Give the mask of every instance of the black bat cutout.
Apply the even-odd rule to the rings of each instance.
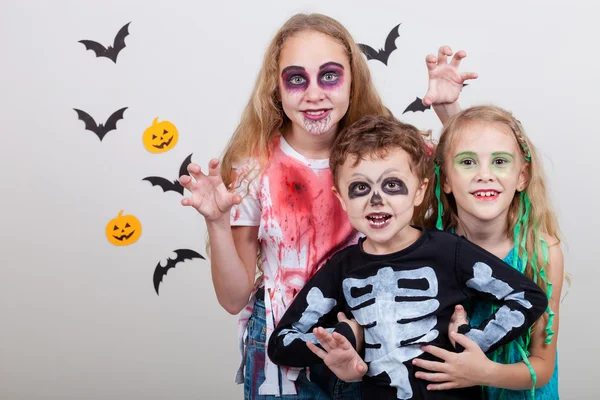
[[[399,24],[391,30],[386,39],[384,49],[376,50],[370,46],[365,44],[358,44],[358,45],[367,58],[367,60],[373,59],[378,60],[387,66],[388,59],[392,52],[397,49],[395,42],[400,35],[398,29],[401,24]]]
[[[416,97],[416,99],[404,110],[402,114],[403,114],[409,111],[415,112],[420,111],[424,112],[426,110],[431,108],[431,106],[424,106],[422,102],[422,98]]]
[[[167,273],[169,269],[174,268],[177,264],[186,260],[190,260],[195,258],[206,259],[203,256],[195,251],[188,249],[179,249],[174,251],[178,256],[174,259],[168,258],[165,266],[163,267],[161,266],[161,262],[159,261],[154,271],[153,278],[153,282],[156,293],[159,295],[159,286],[163,278]]]
[[[403,114],[409,111],[415,112],[419,111],[423,112],[426,110],[431,108],[431,106],[424,106],[422,102],[422,98],[416,97],[416,99],[410,104],[408,106],[403,112],[402,114]],[[468,86],[468,84],[463,84],[463,87]]]
[[[160,186],[164,192],[170,191],[174,191],[182,195],[184,194],[184,190],[183,186],[179,183],[179,177],[185,175],[189,176],[189,172],[187,170],[188,166],[191,162],[192,153],[185,159],[181,165],[178,178],[174,181],[171,181],[165,178],[161,177],[153,176],[144,178],[142,179],[148,181],[154,186]]]
[[[101,44],[95,41],[89,40],[83,40],[77,41],[83,44],[86,48],[86,50],[91,50],[95,53],[96,57],[105,57],[110,59],[116,64],[119,53],[126,47],[125,43],[125,39],[129,34],[128,28],[131,21],[121,28],[115,37],[114,42],[112,46],[105,47]]]
[[[124,112],[129,107],[123,107],[113,113],[107,120],[105,124],[97,124],[94,119],[86,112],[79,109],[74,108],[78,116],[78,119],[85,123],[85,130],[91,131],[95,133],[102,142],[105,135],[109,132],[117,129],[116,124],[119,120],[123,119]]]

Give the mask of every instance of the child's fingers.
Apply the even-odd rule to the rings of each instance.
[[[428,54],[425,59],[427,68],[428,70],[432,70],[436,68],[437,64],[437,58],[436,56],[432,54]]]
[[[194,163],[190,163],[187,167],[187,170],[189,174],[197,180],[204,176],[199,165]]]
[[[306,343],[307,347],[316,355],[320,358],[324,360],[327,355],[327,352],[320,348],[311,342],[309,341],[307,342]]]
[[[186,197],[181,200],[181,204],[184,206],[193,206],[193,201],[191,197]]]
[[[217,159],[211,159],[209,163],[209,175],[212,176],[219,176],[220,174],[219,160]]]
[[[461,60],[466,57],[466,52],[462,50],[461,50],[454,54],[450,63],[453,66],[457,68],[459,67],[460,63]]]
[[[182,186],[186,189],[190,191],[191,191],[194,189],[195,185],[194,181],[191,177],[187,175],[182,175],[184,176],[179,177],[179,181]]]
[[[447,62],[447,56],[448,56],[452,55],[452,51],[450,47],[451,46],[444,45],[446,46],[441,46],[438,51],[438,64],[446,64]]]
[[[367,365],[362,360],[358,360],[355,367],[357,372],[361,374],[362,374],[366,373],[367,369]]]
[[[328,340],[328,336],[330,336],[329,331],[328,333],[325,329],[318,327],[313,330],[313,333],[325,351],[329,352],[331,349],[330,345],[330,341]]]
[[[329,350],[337,348],[337,343],[334,337],[329,332],[324,329],[323,330],[325,333],[322,340],[320,340],[321,344],[324,344],[324,341],[329,349]]]
[[[463,81],[466,80],[476,79],[478,78],[478,74],[474,72],[463,72],[465,73],[461,73],[461,78]]]
[[[348,341],[346,337],[336,332],[335,331],[332,335],[336,343],[336,347],[338,347],[344,349],[351,349],[352,347],[351,343]]]
[[[337,316],[338,322],[344,322],[349,321],[349,320],[344,312],[338,312]]]

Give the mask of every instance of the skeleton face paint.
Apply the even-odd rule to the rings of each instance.
[[[371,198],[370,202],[371,206],[376,206],[383,205],[383,200],[381,196],[378,192],[374,192],[372,197]]]
[[[351,84],[351,69],[344,47],[327,35],[311,31],[306,31],[297,34],[287,39],[282,48],[279,61],[280,74],[279,85],[279,91],[284,112],[292,123],[291,138],[285,137],[289,142],[293,143],[295,139],[308,135],[336,135],[338,123],[348,110]]]
[[[453,144],[449,149],[451,153],[446,156],[444,192],[452,193],[456,201],[459,219],[466,224],[496,221],[506,221],[510,205],[519,187],[524,187],[525,177],[523,172],[526,165],[521,154],[514,134],[502,125],[489,123],[475,122],[468,125],[461,131],[456,133]]]
[[[414,206],[419,204],[422,200],[426,186],[421,184],[410,168],[410,156],[402,149],[396,149],[389,152],[385,158],[374,158],[370,157],[353,166],[355,160],[351,157],[341,166],[337,184],[340,189],[346,188],[337,194],[354,227],[366,236],[365,246],[370,246],[371,250],[383,254],[396,251],[417,231],[409,225],[414,211]]]

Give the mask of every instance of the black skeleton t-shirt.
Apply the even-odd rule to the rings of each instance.
[[[438,361],[436,357],[422,351],[421,346],[430,344],[455,352],[448,338],[448,323],[456,305],[477,298],[499,300],[502,304],[496,313],[476,327],[471,328],[465,335],[477,343],[485,353],[522,335],[543,313],[547,305],[546,295],[534,282],[493,255],[462,237],[438,230],[421,229],[423,233],[416,242],[401,251],[386,255],[371,255],[362,250],[363,239],[333,255],[302,289],[289,307],[271,336],[268,346],[268,355],[275,364],[293,367],[303,367],[323,361],[306,347],[307,340],[319,344],[312,332],[313,328],[321,326],[344,335],[356,347],[355,338],[348,324],[337,322],[337,313],[341,311],[364,327],[364,359],[369,369],[363,380],[364,399],[477,399],[481,396],[479,387],[440,391],[427,391],[428,382],[413,377],[417,369],[410,361],[416,357]]]

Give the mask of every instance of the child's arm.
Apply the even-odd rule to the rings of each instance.
[[[464,81],[477,78],[477,73],[471,72],[460,73],[458,68],[462,59],[466,57],[466,52],[461,50],[454,54],[450,63],[447,62],[447,57],[452,56],[452,49],[448,46],[443,46],[439,48],[437,57],[432,54],[426,55],[426,63],[428,71],[429,82],[428,90],[422,101],[425,106],[432,105],[434,110],[443,124],[452,116],[462,110],[458,103],[458,99],[463,87]]]
[[[232,207],[242,202],[242,196],[227,189],[224,184],[219,172],[219,161],[214,159],[209,162],[209,170],[207,176],[203,173],[198,165],[193,163],[188,166],[190,176],[184,175],[179,178],[182,186],[191,192],[191,197],[185,197],[182,201],[182,205],[194,207],[200,214],[204,216],[210,241],[211,269],[213,285],[220,305],[230,313],[235,314],[239,313],[246,305],[253,289],[256,270],[256,257],[258,250],[258,226],[246,226],[232,227],[230,223],[230,211]]]
[[[452,335],[466,350],[461,353],[453,353],[434,346],[425,346],[423,350],[440,358],[445,362],[430,362],[416,358],[414,364],[432,372],[416,372],[417,378],[433,382],[428,386],[428,390],[442,390],[479,385],[491,386],[513,390],[524,390],[532,388],[532,381],[530,371],[524,362],[512,364],[503,364],[494,362],[488,359],[475,342],[460,334]],[[555,314],[552,326],[554,336],[550,344],[545,344],[547,315],[539,319],[535,329],[533,330],[529,347],[530,355],[528,359],[537,376],[536,387],[542,387],[549,382],[553,374],[556,360],[556,347],[559,325],[559,309],[564,273],[564,263],[562,251],[558,245],[549,247],[549,262],[546,268],[548,278],[552,284],[552,294],[549,305]]]
[[[513,340],[526,333],[529,327],[543,314],[547,307],[548,301],[545,293],[539,286],[526,276],[505,263],[500,259],[464,238],[460,237],[457,244],[455,268],[457,272],[458,282],[462,287],[464,293],[469,297],[499,300],[501,304],[498,310],[478,326],[461,325],[459,332],[476,342],[483,352],[493,351],[500,346]]]
[[[332,271],[332,264],[328,261],[306,284],[297,295],[288,308],[270,337],[268,345],[268,356],[277,365],[293,367],[303,367],[323,362],[321,358],[308,348],[307,341],[317,344],[318,340],[313,332],[316,327],[325,326],[334,328],[326,328],[330,332],[337,332],[347,338],[355,349],[356,347],[356,338],[350,325],[345,322],[338,322],[337,314],[340,309],[340,302],[345,302],[341,293],[341,281],[335,277]]]
[[[548,314],[540,318],[532,331],[529,349],[531,355],[527,358],[536,374],[536,387],[545,386],[550,380],[554,371],[556,359],[557,338],[559,327],[559,307],[564,275],[564,261],[562,251],[557,243],[549,248],[549,261],[546,268],[548,278],[552,284],[552,295],[549,303],[551,310],[555,313],[552,325],[554,335],[550,344],[546,344],[546,334],[545,329],[547,322]],[[515,364],[508,364],[492,363],[489,369],[490,373],[485,385],[515,390],[523,390],[531,388],[533,382],[529,370],[523,361]]]

